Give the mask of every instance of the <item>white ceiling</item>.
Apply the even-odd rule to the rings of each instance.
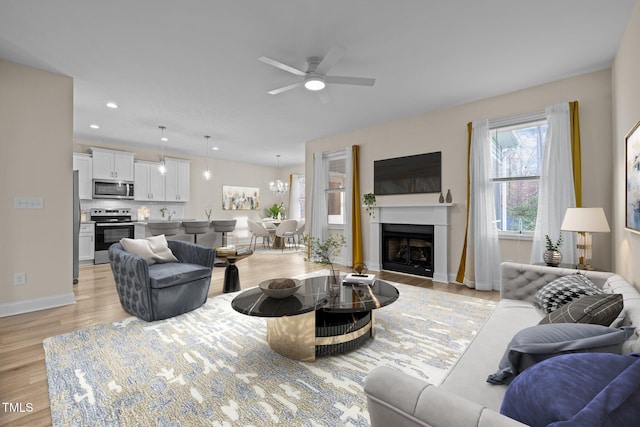
[[[304,142],[588,72],[610,67],[635,0],[312,0],[109,0],[1,0],[0,5],[0,58],[66,75],[74,78],[74,136],[81,139],[160,148],[158,125],[166,125],[170,148],[186,154],[205,155],[205,133],[221,148],[213,157],[274,166],[279,153],[282,165],[304,163]],[[377,78],[374,87],[333,85],[328,88],[330,103],[322,104],[316,94],[300,88],[273,96],[267,91],[296,82],[299,78],[257,60],[264,55],[303,70],[308,56],[323,56],[335,44],[349,49],[328,74]],[[119,103],[119,110],[104,107],[109,100]],[[91,123],[100,125],[99,131],[88,128]]]

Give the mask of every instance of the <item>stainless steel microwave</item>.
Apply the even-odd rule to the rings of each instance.
[[[93,199],[134,199],[134,183],[125,181],[117,181],[99,180],[93,179]]]

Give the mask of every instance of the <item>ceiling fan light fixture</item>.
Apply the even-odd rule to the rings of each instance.
[[[312,76],[305,79],[304,86],[307,90],[313,91],[317,91],[322,90],[326,87],[326,84],[323,78],[319,76]]]

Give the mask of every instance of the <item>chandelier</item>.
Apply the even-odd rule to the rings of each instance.
[[[281,197],[288,191],[289,184],[280,180],[280,169],[279,162],[280,154],[276,155],[277,159],[278,175],[278,179],[269,183],[269,187],[270,191],[274,193],[276,196]]]

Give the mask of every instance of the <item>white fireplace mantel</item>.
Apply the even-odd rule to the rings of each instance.
[[[378,205],[374,207],[374,214],[370,219],[370,255],[371,259],[368,264],[372,270],[381,271],[382,267],[381,238],[381,223],[403,224],[434,225],[434,268],[433,281],[448,283],[448,242],[449,208],[454,207],[455,203],[441,203],[443,204],[401,205]]]

